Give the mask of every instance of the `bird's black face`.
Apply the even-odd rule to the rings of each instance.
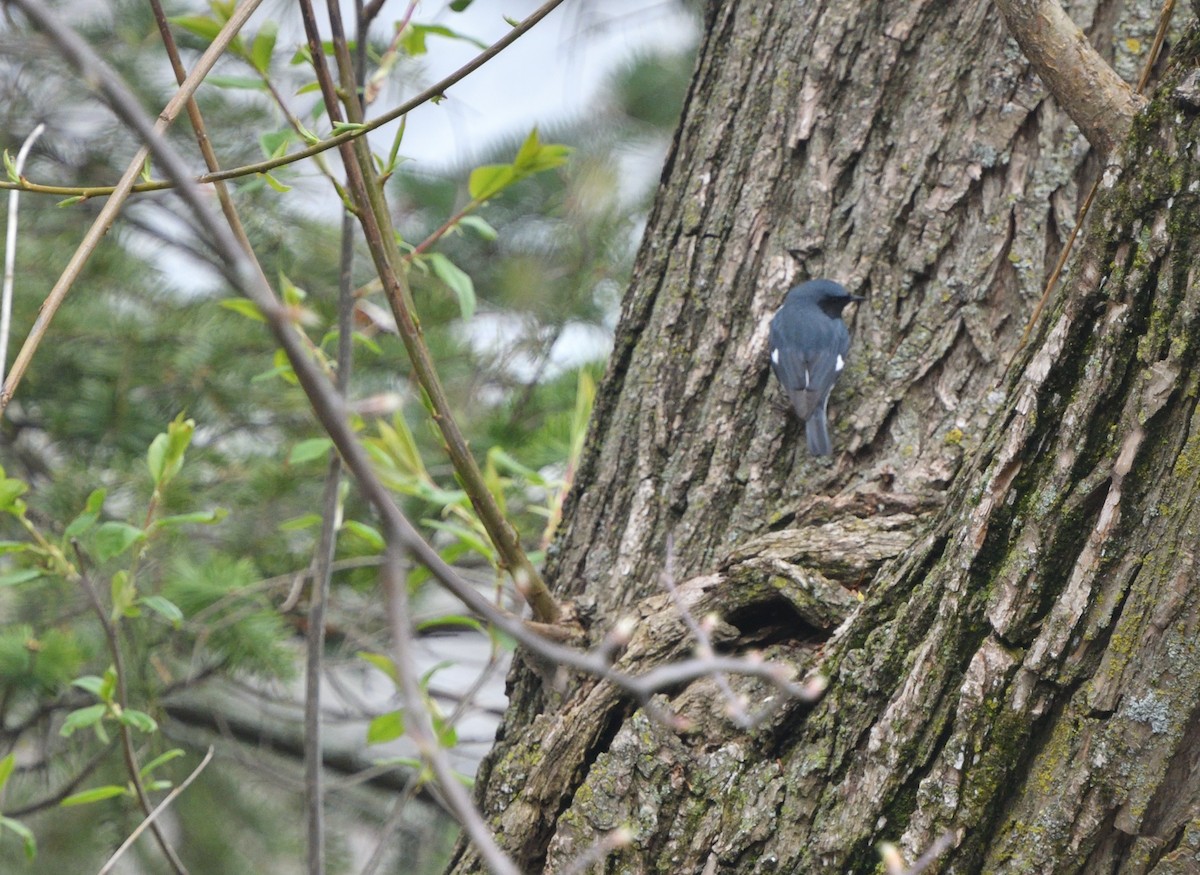
[[[840,318],[845,307],[851,303],[856,303],[865,300],[862,296],[854,296],[844,292],[841,294],[833,294],[820,298],[817,302],[822,311],[832,318]]]
[[[785,305],[815,306],[832,319],[840,318],[842,311],[849,303],[862,301],[864,298],[850,294],[841,284],[825,279],[816,279],[799,284],[790,290],[785,300]]]

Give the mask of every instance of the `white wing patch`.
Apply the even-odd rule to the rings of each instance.
[[[779,352],[778,348],[771,351],[771,362],[778,366],[779,360]]]
[[[843,371],[845,363],[843,357],[839,354],[837,357],[835,364],[835,370],[838,372]]]
[[[809,371],[806,368],[804,376],[805,377],[804,382],[804,386],[807,388],[811,383]]]

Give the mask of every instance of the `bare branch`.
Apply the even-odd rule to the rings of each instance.
[[[200,763],[184,781],[170,792],[160,803],[130,834],[99,871],[97,875],[105,875],[110,872],[117,861],[132,845],[145,829],[153,824],[159,816],[179,795],[183,793],[207,766],[214,756],[214,748],[210,746],[205,756]]]
[[[546,0],[548,1],[515,26],[500,39],[460,68],[393,109],[364,123],[362,127],[343,132],[294,153],[230,169],[209,173],[194,179],[195,183],[204,184],[259,174],[309,158],[361,137],[402,117],[423,104],[442,98],[446,90],[491,60],[528,31],[565,0]],[[18,183],[0,179],[0,190],[12,189],[63,196],[97,197],[111,194],[116,190],[114,186],[73,187],[35,184],[25,180]],[[130,190],[138,193],[171,189],[179,184],[169,177],[167,179],[135,184]],[[17,0],[4,0],[20,5]]]
[[[644,698],[664,689],[720,671],[764,678],[789,695],[812,701],[823,689],[819,679],[798,685],[787,678],[787,666],[731,657],[695,660],[659,667],[636,677],[611,668],[612,645],[608,643],[588,653],[560,644],[532,631],[526,623],[502,610],[462,579],[417,532],[375,473],[367,455],[349,425],[344,401],[312,358],[291,324],[289,311],[275,295],[228,229],[221,224],[189,175],[188,168],[171,145],[156,133],[134,97],[100,58],[52,14],[44,14],[45,30],[56,43],[72,40],[81,48],[69,58],[96,82],[116,113],[149,145],[158,165],[178,184],[180,194],[213,244],[228,281],[258,306],[288,358],[319,422],[330,436],[365,497],[379,515],[387,541],[404,548],[469,609],[540,656],[566,668],[579,670],[603,678],[633,696]],[[9,0],[23,8],[37,4],[37,0]]]
[[[535,620],[550,623],[560,620],[560,609],[541,576],[525,552],[518,533],[497,503],[456,421],[417,318],[382,185],[376,177],[369,146],[363,139],[340,147],[348,183],[367,244],[390,305],[414,373],[432,408],[432,417],[443,438],[445,449],[478,517],[522,597],[530,604]],[[331,121],[342,121],[339,105],[339,86],[326,62],[311,0],[301,0],[300,9],[313,60],[313,64]],[[349,122],[362,123],[361,109],[355,93],[354,77],[337,3],[328,7],[340,77],[340,89]]]
[[[126,675],[117,627],[109,617],[85,569],[85,558],[77,541],[71,541],[79,563],[78,583],[88,598],[102,626],[113,661],[113,667],[116,677],[116,699],[123,713],[129,710]],[[174,870],[181,875],[187,875],[188,871],[152,817],[152,808],[141,774],[141,770],[133,744],[131,728],[123,721],[119,727],[126,768],[133,788],[158,844]]]
[[[0,391],[0,416],[4,412],[55,314],[92,254],[111,226],[129,194],[150,150],[148,146],[143,146],[130,162],[120,181],[103,207],[45,301]],[[194,70],[160,114],[158,120],[150,129],[151,136],[158,139],[190,99],[205,77],[262,0],[246,0],[231,16],[198,62]],[[84,57],[95,57],[90,47],[69,28],[63,28],[54,37],[55,44],[75,67],[85,66]],[[43,3],[26,0],[12,0],[42,31],[49,31],[56,20],[53,14]],[[94,86],[105,92],[115,77],[106,70],[108,82],[96,82]]]
[[[419,679],[415,671],[406,587],[399,543],[389,541],[381,577],[385,591],[393,640],[394,661],[400,682],[398,686],[409,733],[422,757],[434,773],[446,801],[491,871],[503,875],[518,875],[517,868],[498,846],[490,830],[449,763],[444,750],[439,743],[421,693]]]
[[[14,190],[9,193],[2,299],[0,299],[0,383],[3,382],[6,366],[11,317],[17,237],[19,190]],[[29,152],[36,141],[45,130],[45,124],[39,123],[26,138],[21,146],[14,164],[15,173],[20,176]]]
[[[1091,145],[1106,158],[1112,156],[1131,128],[1133,119],[1145,103],[1099,54],[1079,27],[1066,14],[1057,0],[997,0],[996,4],[1003,16],[1010,32],[1059,104],[1079,127]]]

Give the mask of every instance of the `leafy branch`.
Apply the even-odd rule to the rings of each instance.
[[[189,177],[195,184],[207,184],[266,173],[320,154],[364,137],[371,132],[403,117],[420,105],[443,98],[447,90],[499,54],[559,6],[564,0],[548,0],[545,4],[518,23],[504,36],[463,66],[403,103],[373,119],[336,129],[331,137],[315,139],[304,149],[242,166]],[[19,175],[10,175],[7,180],[0,180],[0,190],[17,190],[82,199],[114,194],[121,188],[119,183],[115,186],[63,186],[35,183]],[[129,193],[141,193],[167,190],[178,186],[177,182],[169,178],[128,185]]]
[[[520,537],[499,506],[484,477],[454,416],[417,318],[394,226],[365,141],[357,140],[341,147],[348,185],[367,244],[416,377],[430,405],[434,421],[444,438],[446,451],[480,519],[517,588],[531,606],[536,621],[554,624],[561,611],[520,543]],[[490,167],[474,186],[474,197],[491,196],[539,168],[554,166],[566,158],[562,147],[542,146],[534,133],[518,156],[523,163]],[[321,40],[310,0],[301,0],[301,13],[326,107],[334,124],[340,121],[339,89],[321,51]],[[340,76],[350,123],[361,123],[361,110],[355,97],[353,70],[340,25],[340,15],[335,4],[329,7]]]

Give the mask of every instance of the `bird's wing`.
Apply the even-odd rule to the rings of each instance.
[[[845,326],[839,321],[830,324],[828,332],[821,332],[812,326],[806,326],[805,337],[788,337],[773,325],[770,335],[771,364],[775,374],[787,392],[798,414],[806,420],[815,409],[824,405],[831,389],[844,366],[849,340]]]

